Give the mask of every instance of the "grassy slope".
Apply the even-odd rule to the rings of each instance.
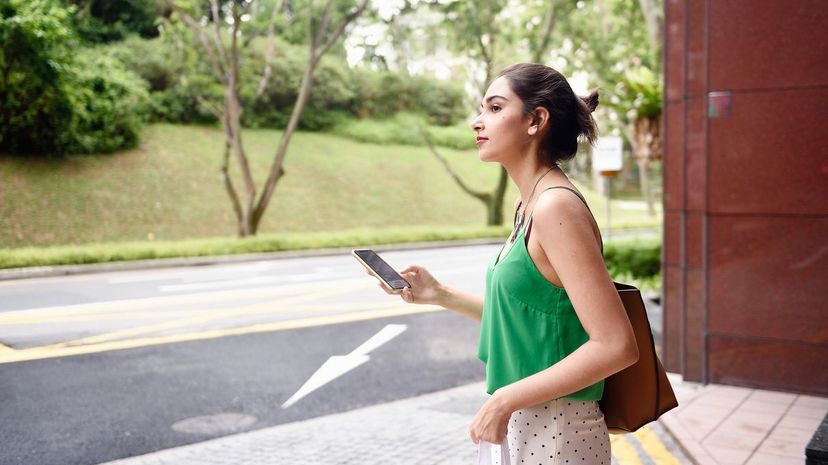
[[[115,154],[72,157],[62,161],[40,161],[0,158],[0,247],[145,240],[149,237],[166,240],[234,235],[235,221],[219,170],[224,138],[220,128],[165,125],[149,125],[140,148]],[[259,232],[340,231],[344,229],[422,226],[456,226],[476,228],[484,225],[485,210],[479,202],[463,193],[451,180],[437,161],[422,147],[364,144],[329,134],[297,133],[293,138],[286,161],[286,176],[280,181]],[[281,133],[273,130],[247,130],[244,141],[259,187],[265,178]],[[469,184],[487,190],[495,185],[497,166],[478,162],[475,151],[442,151]],[[661,219],[651,219],[641,210],[623,210],[613,207],[613,227],[657,226]],[[603,223],[604,199],[582,188],[599,220]],[[518,193],[512,185],[506,195],[509,207]]]

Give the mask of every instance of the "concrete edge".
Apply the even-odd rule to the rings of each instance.
[[[100,273],[176,267],[205,266],[216,264],[292,258],[327,256],[348,253],[355,247],[338,247],[335,248],[312,249],[245,254],[215,255],[192,257],[181,257],[135,260],[75,265],[61,265],[0,269],[0,281]],[[369,247],[379,252],[414,250],[429,248],[436,248],[502,244],[505,238],[485,238],[477,239],[380,244]],[[658,234],[661,230],[653,229],[635,229],[631,230],[620,230],[601,233],[605,240],[629,236]]]
[[[338,255],[351,252],[354,247],[340,247],[336,248],[311,249],[258,253],[165,258],[109,262],[77,265],[61,265],[0,269],[0,281],[100,273],[178,267],[206,266],[216,264],[249,262],[253,261]],[[491,238],[493,239],[476,239],[453,241],[422,242],[382,244],[370,246],[373,250],[380,252],[414,250],[429,248],[436,248],[502,244],[504,239]]]

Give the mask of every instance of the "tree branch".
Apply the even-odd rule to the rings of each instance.
[[[228,67],[228,61],[223,41],[221,37],[221,19],[219,15],[219,7],[218,0],[210,0],[211,4],[211,9],[215,32],[214,41],[219,53],[219,58],[224,65],[222,69],[226,72]],[[236,0],[233,0],[233,6],[237,5]]]
[[[225,148],[221,170],[223,176],[225,187],[231,200],[232,206],[236,216],[238,224],[241,225],[243,216],[239,198],[229,173],[230,142],[228,138],[225,142]]]
[[[319,24],[318,29],[314,38],[313,39],[313,46],[314,50],[318,47],[327,32],[327,29],[330,21],[331,11],[333,6],[334,0],[328,0],[324,10],[322,19]]]
[[[324,46],[319,51],[317,54],[317,61],[327,52],[344,32],[347,26],[364,12],[368,5],[369,0],[363,0],[363,1],[356,11],[346,17],[334,34],[330,36]]]
[[[226,71],[223,65],[218,59],[214,50],[207,38],[200,23],[191,16],[185,11],[169,0],[166,4],[196,33],[203,48],[208,55],[217,78],[224,84],[226,81]]]
[[[461,188],[464,191],[468,194],[486,203],[487,203],[492,196],[488,193],[475,191],[468,187],[459,176],[451,167],[445,158],[439,154],[439,153],[430,141],[424,130],[421,127],[418,132],[422,141],[424,142],[431,153],[438,159],[454,180]]]
[[[275,24],[278,13],[282,11],[285,6],[287,0],[281,0],[279,4],[274,7],[267,30],[267,47],[265,53],[265,67],[255,95],[253,99],[255,101],[259,99],[263,93],[266,87],[272,72],[272,67],[271,63],[274,50],[274,42],[273,38],[275,34]]]
[[[545,17],[544,31],[540,39],[539,43],[534,51],[533,62],[537,63],[541,62],[544,54],[545,54],[551,40],[551,36],[555,25],[556,8],[555,7],[557,1],[553,0],[550,4]]]

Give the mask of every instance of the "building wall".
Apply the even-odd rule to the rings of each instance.
[[[665,0],[664,205],[665,209],[663,265],[664,363],[668,371],[681,373],[688,380],[828,395],[828,32],[828,2],[821,0]],[[729,113],[715,96],[714,92],[730,93]]]

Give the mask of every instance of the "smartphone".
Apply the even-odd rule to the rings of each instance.
[[[393,289],[399,291],[411,285],[389,265],[372,250],[368,249],[358,249],[352,250],[352,254],[366,269]]]

